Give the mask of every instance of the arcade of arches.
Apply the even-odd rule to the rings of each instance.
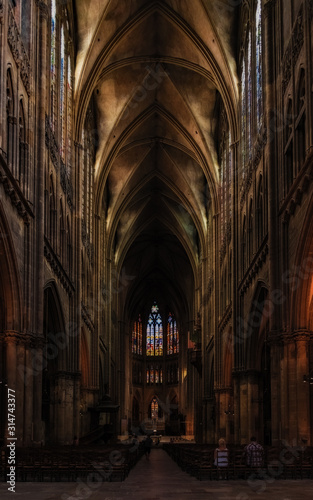
[[[313,0],[102,0],[5,0],[0,3],[0,383],[1,413],[0,439],[3,443],[8,431],[6,406],[7,386],[16,391],[16,427],[19,446],[72,443],[74,434],[82,439],[103,432],[107,438],[152,430],[212,444],[223,435],[229,443],[245,444],[254,433],[263,444],[278,444],[282,441],[313,445]]]

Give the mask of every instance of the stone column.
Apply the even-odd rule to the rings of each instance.
[[[296,393],[297,389],[297,355],[295,342],[293,338],[288,344],[287,348],[288,356],[287,354],[288,366],[288,390],[289,402],[288,406],[289,422],[288,428],[289,434],[287,438],[288,440],[292,439],[297,438],[297,397]]]
[[[276,115],[275,111],[277,108],[276,96],[275,63],[274,57],[276,44],[274,11],[276,3],[272,0],[268,0],[264,5],[264,58],[265,106],[266,111],[265,124],[267,131],[267,145],[265,149],[265,160],[267,164],[268,172],[268,229],[269,251],[268,259],[269,261],[269,277],[270,287],[269,300],[271,300],[271,294],[281,285],[278,278],[280,269],[278,258],[279,254],[279,231],[277,227],[278,217],[277,181],[278,175],[277,169],[276,144],[275,129],[276,131]],[[280,415],[281,415],[279,398],[280,388],[279,383],[280,379],[279,366],[276,361],[279,357],[279,344],[274,342],[272,346],[272,360],[276,360],[271,365],[272,387],[272,443],[276,445],[279,441]],[[279,334],[280,326],[280,306],[275,303],[274,310],[269,319],[269,326],[270,336],[272,339]]]
[[[281,418],[279,438],[289,440],[289,383],[288,360],[288,345],[292,341],[290,337],[285,335],[283,341],[283,350],[279,365],[281,376],[280,384],[281,392],[280,400],[281,414]],[[272,349],[271,345],[271,351],[275,352],[278,350]]]
[[[24,417],[24,446],[29,446],[32,444],[33,436],[33,392],[34,372],[32,364],[33,353],[29,342],[25,347],[25,394]]]
[[[233,376],[234,394],[234,438],[235,444],[239,444],[240,442],[240,382],[239,384],[240,378],[238,373]]]
[[[47,83],[46,79],[48,63],[47,58],[47,25],[49,17],[49,10],[45,0],[37,0],[37,23],[36,27],[38,34],[38,44],[36,47],[36,55],[38,63],[38,71],[34,89],[36,97],[36,113],[35,118],[37,126],[36,131],[35,170],[35,210],[36,216],[34,228],[34,255],[33,262],[36,263],[32,273],[35,278],[33,281],[34,293],[34,302],[37,306],[33,308],[33,328],[38,340],[35,344],[36,354],[36,359],[39,366],[42,361],[43,325],[44,303],[44,295],[43,291],[44,285],[44,208],[45,201],[44,196],[44,175],[45,157],[46,153],[45,138],[46,94],[47,87]],[[44,440],[43,431],[43,427],[41,419],[42,401],[42,370],[38,369],[35,374],[32,395],[33,407],[32,430],[31,435],[33,440],[39,443]],[[26,423],[26,430],[27,434],[25,438],[28,442],[30,431],[28,419]],[[27,392],[30,393],[30,386],[27,386]],[[30,406],[27,402],[28,411],[30,411]],[[30,355],[29,350],[27,350],[27,357]]]
[[[17,341],[14,332],[6,332],[5,344],[6,346],[6,360],[7,382],[7,387],[5,391],[4,403],[6,410],[8,409],[8,389],[15,391],[15,396],[16,400],[19,397],[16,390],[16,345]],[[5,412],[5,436],[8,437],[8,429],[7,425],[8,419],[8,411]],[[16,420],[16,429],[18,424]]]
[[[309,375],[310,370],[309,359],[309,348],[310,334],[305,332],[297,332],[296,337],[296,347],[297,357],[296,361],[297,367],[296,392],[297,400],[297,412],[296,410],[298,429],[298,445],[311,445],[310,440],[310,426],[313,424],[310,421],[310,384],[307,382],[303,382],[304,377]]]
[[[82,273],[81,264],[82,231],[81,197],[82,181],[81,174],[82,168],[81,163],[82,147],[81,143],[74,141],[75,151],[75,168],[74,193],[75,199],[74,206],[75,213],[73,217],[73,229],[74,233],[73,238],[74,261],[73,268],[73,277],[76,289],[73,300],[74,313],[73,318],[73,323],[70,329],[70,341],[69,350],[71,353],[71,367],[74,377],[74,394],[73,409],[74,435],[80,436],[81,425],[80,408],[81,365],[81,298],[81,277]]]
[[[23,432],[24,410],[24,402],[25,398],[24,389],[25,391],[24,378],[25,354],[25,342],[20,341],[19,339],[16,349],[17,362],[16,383],[16,392],[17,396],[16,403],[16,429],[17,445],[22,447],[23,443]],[[22,373],[23,376],[21,376],[21,371]]]
[[[4,13],[4,4],[5,3],[1,2],[0,9],[0,81],[5,83],[4,74],[5,61],[4,54],[4,35],[5,29],[4,22],[5,18]],[[4,141],[5,114],[4,109],[5,109],[3,105],[6,98],[6,93],[2,91],[2,96],[0,96],[0,148],[5,149],[3,141]]]
[[[43,342],[40,338],[40,340],[36,342],[36,369],[34,372],[33,402],[33,440],[35,444],[40,445],[44,440],[44,428],[42,420],[42,387],[43,365]]]
[[[243,373],[240,378],[240,432],[239,430],[240,437],[239,444],[246,444],[249,439],[248,431],[249,431],[248,427],[249,423],[248,418],[248,386],[246,377]]]
[[[261,440],[263,433],[262,427],[263,423],[260,420],[260,405],[259,382],[259,373],[254,371],[250,371],[248,375],[248,432],[248,441],[253,434],[257,436],[258,440]]]

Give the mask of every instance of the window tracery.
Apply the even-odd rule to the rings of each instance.
[[[163,325],[161,316],[159,312],[159,308],[156,303],[152,307],[149,315],[147,327],[146,340],[146,352],[147,356],[163,356]]]

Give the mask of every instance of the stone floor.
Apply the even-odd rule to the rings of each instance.
[[[162,449],[153,449],[149,461],[143,457],[124,482],[115,482],[91,483],[87,485],[81,482],[75,483],[16,483],[15,493],[8,492],[6,483],[0,483],[0,499],[45,500],[167,500],[175,499],[180,500],[202,500],[211,498],[215,500],[250,500],[254,499],[263,500],[313,500],[313,480],[300,480],[296,481],[279,479],[269,483],[260,482],[252,489],[247,481],[199,481],[181,470]]]

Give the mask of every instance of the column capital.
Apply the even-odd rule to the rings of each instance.
[[[272,9],[274,6],[276,2],[276,0],[268,0],[268,1],[264,3],[264,17],[267,18],[271,13]]]
[[[48,7],[48,6],[44,0],[36,0],[36,3],[39,9],[41,19],[48,20],[50,16],[50,11]]]

